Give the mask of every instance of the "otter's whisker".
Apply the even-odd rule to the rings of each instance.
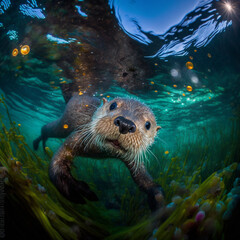
[[[166,145],[168,145],[168,143],[163,140],[158,136],[157,135],[156,139],[159,140]]]
[[[88,129],[90,128],[87,128],[82,130],[79,132],[83,132],[81,136],[80,134],[80,136],[74,145],[73,148],[75,148],[77,144],[81,141],[80,145],[84,145],[83,144],[86,139],[86,137],[87,139],[89,134],[90,136],[91,132],[90,133]]]
[[[90,133],[89,133],[83,141],[83,143],[84,145],[87,141],[87,143],[84,148],[85,150],[89,144],[90,145],[91,142],[94,136],[94,134]]]
[[[90,127],[90,125],[88,122],[87,124],[83,124],[79,126],[75,129],[75,133],[76,132],[79,130],[85,129],[86,127],[86,129]]]
[[[89,148],[92,144],[92,143],[94,140],[96,136],[95,134],[91,133],[91,136],[88,141],[85,147],[84,148],[85,151],[89,145]]]
[[[149,162],[149,160],[147,154],[147,150],[145,146],[143,152],[143,157],[144,159],[142,161],[148,164]]]
[[[74,150],[75,148],[80,141],[82,140],[82,136],[80,136],[75,143],[73,147]]]
[[[83,142],[82,140],[83,145],[86,141],[88,141],[91,136],[92,136],[92,132],[85,132],[83,136]]]

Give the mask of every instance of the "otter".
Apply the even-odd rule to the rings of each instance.
[[[148,173],[143,162],[143,157],[148,149],[152,144],[157,132],[160,128],[156,123],[155,117],[152,111],[145,105],[137,100],[126,98],[116,98],[108,102],[104,97],[101,105],[101,99],[95,97],[74,95],[69,101],[62,116],[57,120],[43,126],[41,130],[41,136],[33,141],[33,146],[36,151],[41,140],[44,148],[48,138],[67,138],[52,158],[49,169],[49,175],[51,180],[62,195],[72,202],[84,204],[85,198],[91,201],[97,201],[98,199],[96,195],[85,182],[75,180],[71,174],[71,167],[74,157],[78,156],[94,158],[118,158],[127,166],[133,179],[140,189],[147,194],[150,208],[153,212],[163,206],[164,199],[162,187],[154,183],[152,178]]]

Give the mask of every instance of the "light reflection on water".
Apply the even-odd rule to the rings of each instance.
[[[166,58],[170,56],[183,56],[188,54],[191,47],[199,48],[207,46],[214,38],[218,34],[225,31],[229,27],[233,24],[231,19],[225,20],[218,10],[214,4],[219,1],[213,0],[203,0],[196,5],[195,9],[190,12],[178,23],[170,28],[166,33],[159,35],[155,34],[158,40],[154,39],[153,41],[154,34],[145,32],[138,24],[137,20],[130,19],[130,20],[124,22],[119,14],[119,9],[117,9],[117,17],[119,22],[121,26],[129,36],[143,43],[148,44],[156,44],[157,40],[159,45],[159,50],[155,53],[148,57],[153,57]],[[130,28],[130,32],[126,29],[129,29],[129,24],[136,26],[132,33]],[[113,7],[115,2],[112,2]]]

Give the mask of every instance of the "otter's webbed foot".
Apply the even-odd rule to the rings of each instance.
[[[90,190],[88,184],[82,181],[78,181],[76,180],[71,176],[67,174],[62,173],[60,174],[54,175],[50,175],[50,177],[52,181],[62,195],[66,198],[72,202],[76,203],[85,204],[86,202],[84,198],[85,198],[91,201],[98,201],[98,198],[94,192]]]
[[[47,138],[46,140],[46,138],[42,138],[42,136],[39,137],[33,141],[33,148],[35,151],[39,149],[38,148],[40,143],[41,140],[42,142],[43,150],[45,153],[46,149],[45,151],[46,145]]]
[[[164,192],[161,186],[157,186],[155,187],[150,189],[146,191],[148,198],[148,203],[151,210],[153,212],[157,210],[162,208],[164,205]]]

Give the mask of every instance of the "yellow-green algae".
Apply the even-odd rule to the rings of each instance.
[[[104,183],[111,182],[113,174],[121,184],[127,187],[122,190],[121,207],[118,214],[104,208],[102,204],[89,202],[85,205],[78,205],[71,203],[63,198],[51,183],[48,176],[48,164],[53,154],[49,148],[45,157],[40,158],[26,143],[16,123],[11,120],[6,104],[3,97],[0,102],[5,106],[10,126],[8,130],[1,119],[2,130],[0,132],[0,162],[7,171],[7,177],[4,182],[10,189],[7,194],[15,201],[21,202],[28,211],[35,216],[52,239],[80,239],[84,239],[84,236],[90,236],[94,239],[148,239],[152,234],[155,227],[154,238],[167,240],[173,238],[174,233],[177,228],[183,228],[183,224],[194,217],[189,218],[189,209],[197,204],[202,205],[207,202],[211,207],[206,215],[216,219],[217,225],[215,235],[215,240],[222,229],[222,214],[226,210],[229,199],[226,194],[231,188],[235,169],[240,156],[239,143],[240,134],[239,129],[239,119],[235,119],[232,132],[229,153],[219,167],[220,171],[211,173],[209,177],[202,181],[202,176],[213,169],[213,167],[203,171],[203,165],[211,164],[210,145],[198,149],[199,160],[193,173],[187,169],[191,164],[190,154],[196,151],[196,146],[185,150],[184,154],[165,156],[163,151],[158,150],[154,153],[162,159],[161,163],[162,172],[159,171],[159,163],[153,162],[149,166],[151,172],[156,175],[156,182],[162,185],[166,194],[166,204],[171,202],[172,197],[178,194],[180,181],[184,185],[186,190],[183,194],[173,210],[165,208],[154,215],[150,215],[143,194],[137,190],[135,196],[130,193],[130,188],[135,187],[129,174],[125,168],[113,167],[111,160],[104,163],[103,171],[99,172],[98,163],[91,161],[85,161],[80,171],[87,172],[85,179],[101,198],[101,192],[96,189],[93,176]],[[220,214],[216,212],[216,206],[220,201],[225,203]],[[114,224],[114,217],[119,218],[120,214],[124,223],[120,226]],[[38,183],[46,189],[46,194],[38,189]],[[225,140],[223,136],[220,142],[223,146]],[[152,170],[158,169],[157,173]],[[223,169],[226,165],[230,166]],[[202,224],[199,228],[203,228]]]
[[[157,239],[165,239],[163,240],[173,239],[173,235],[176,227],[181,227],[186,220],[189,219],[189,209],[197,203],[201,205],[205,202],[209,203],[210,207],[210,211],[208,212],[208,216],[213,215],[216,219],[219,225],[215,234],[216,235],[220,233],[222,229],[222,214],[226,209],[227,205],[224,206],[220,214],[217,217],[216,208],[216,204],[220,201],[227,203],[229,200],[226,199],[226,195],[224,194],[225,186],[223,179],[226,175],[228,176],[233,173],[237,166],[237,163],[234,163],[219,173],[214,172],[213,174],[200,185],[198,189],[191,193],[190,196],[180,202],[170,216],[159,226],[155,235],[153,236]],[[108,237],[107,239],[143,239],[147,239],[149,236],[149,230],[151,229],[154,222],[158,222],[161,218],[167,211],[167,209],[162,209],[154,216],[152,218],[142,222],[128,229],[113,236]]]
[[[50,160],[51,154],[46,157],[46,159],[42,159],[35,154],[25,142],[24,138],[20,133],[19,129],[13,121],[12,122],[6,107],[10,123],[10,128],[7,129],[1,119],[2,130],[0,132],[0,162],[7,172],[7,178],[5,179],[5,183],[10,189],[7,194],[15,201],[20,201],[38,220],[53,239],[77,239],[76,233],[72,230],[73,226],[78,226],[83,233],[97,238],[103,238],[109,234],[105,224],[99,223],[102,217],[97,215],[99,210],[94,205],[89,203],[87,206],[75,206],[62,197],[51,183],[48,176],[48,166],[47,162]],[[38,183],[46,188],[46,194],[38,190]],[[90,211],[94,213],[95,217],[98,218],[99,222],[94,220],[94,218],[87,217]],[[0,102],[6,106],[3,98]],[[103,222],[107,222],[105,218]]]

